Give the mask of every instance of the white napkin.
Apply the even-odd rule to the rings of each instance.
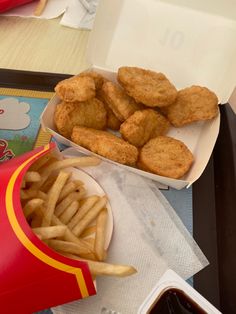
[[[108,195],[114,218],[114,228],[113,237],[108,252],[108,262],[130,264],[137,268],[138,273],[128,278],[101,277],[97,278],[97,295],[83,300],[77,301],[61,306],[52,309],[55,314],[79,313],[88,314],[113,313],[109,311],[125,314],[137,313],[139,307],[163,274],[169,267],[185,279],[189,278],[209,263],[169,203],[151,180],[139,176],[106,162],[102,162],[99,166],[84,169],[98,181]]]
[[[0,15],[11,16],[17,16],[27,18],[52,19],[58,17],[63,14],[60,24],[66,26],[74,28],[92,29],[93,23],[95,17],[98,0],[49,0],[41,16],[37,17],[33,15],[34,10],[37,5],[38,1],[35,1],[25,5],[17,7],[9,11],[3,13]]]
[[[94,20],[96,13],[96,9],[98,2],[98,0],[71,0],[69,5],[67,9],[60,22],[60,24],[66,26],[74,28],[92,29]]]

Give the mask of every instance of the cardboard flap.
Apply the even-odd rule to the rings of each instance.
[[[216,92],[220,102],[227,102],[236,84],[236,62],[235,58],[236,48],[235,38],[236,34],[236,14],[232,7],[233,1],[229,0],[229,6],[224,2],[210,0],[207,4],[202,0],[197,4],[193,1],[184,0],[180,1],[174,0],[165,1],[149,0],[118,0],[114,1],[106,0],[100,0],[92,33],[89,41],[88,54],[90,61],[97,66],[116,71],[119,66],[128,65],[134,65],[156,70],[165,73],[170,80],[180,89],[194,84],[206,86]]]

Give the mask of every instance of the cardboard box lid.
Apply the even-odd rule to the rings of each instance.
[[[106,0],[100,0],[93,29],[90,37],[88,49],[88,57],[94,65],[111,70],[117,70],[119,66],[140,66],[162,72],[173,82],[178,89],[193,85],[200,85],[208,87],[216,93],[221,103],[227,102],[236,84],[236,62],[235,58],[236,50],[236,13],[234,9],[235,2],[231,0],[223,1],[217,0],[201,1],[191,0],[165,0],[161,1],[155,0],[118,0],[114,1]]]

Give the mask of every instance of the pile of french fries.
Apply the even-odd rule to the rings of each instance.
[[[124,265],[117,265],[105,263],[107,253],[105,249],[106,229],[108,214],[106,206],[107,204],[107,196],[92,195],[88,196],[86,190],[82,181],[71,179],[72,173],[66,168],[73,167],[97,166],[101,161],[95,157],[82,157],[59,160],[54,153],[50,152],[39,159],[30,167],[23,178],[20,195],[24,214],[35,235],[47,245],[60,254],[70,258],[87,262],[91,273],[94,279],[98,275],[128,276],[136,272],[135,267]]]

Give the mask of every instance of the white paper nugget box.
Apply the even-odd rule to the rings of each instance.
[[[93,29],[90,36],[88,51],[88,56],[93,68],[109,79],[115,81],[115,73],[120,66],[138,66],[164,73],[178,90],[193,85],[206,86],[217,94],[220,104],[227,102],[236,84],[236,63],[235,59],[236,49],[236,14],[232,0],[225,1],[215,0],[204,1],[184,0],[180,1],[174,0],[165,1],[151,0],[147,1],[143,0],[100,0]],[[168,135],[181,140],[187,145],[194,155],[195,161],[189,172],[181,179],[172,179],[152,174],[135,168],[119,165],[141,175],[178,189],[189,186],[199,178],[206,166],[213,150],[219,132],[220,114],[213,120],[195,123],[179,129],[172,128]],[[58,134],[53,123],[53,116],[56,105],[60,100],[55,96],[49,103],[41,117],[42,125],[46,128],[55,136],[57,140],[67,145],[75,147],[79,151],[91,154],[91,152],[75,144]]]

